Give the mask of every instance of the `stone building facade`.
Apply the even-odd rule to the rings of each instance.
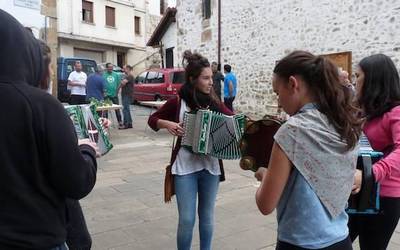
[[[271,84],[272,72],[275,62],[289,52],[298,49],[307,50],[316,54],[326,54],[345,51],[351,51],[353,69],[363,57],[376,53],[384,53],[392,58],[400,68],[400,1],[392,0],[354,0],[344,1],[314,0],[238,0],[236,1],[221,1],[221,64],[232,64],[232,71],[237,74],[239,88],[239,92],[234,104],[238,109],[256,118],[275,111],[268,106],[276,104],[276,98],[273,93]],[[177,0],[178,56],[186,49],[197,51],[208,57],[210,61],[217,61],[218,49],[218,0],[210,0],[211,16],[207,19],[203,18],[204,0],[197,0],[191,1]]]

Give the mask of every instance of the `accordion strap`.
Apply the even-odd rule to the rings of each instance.
[[[174,119],[176,120],[174,121],[179,123],[180,110],[181,104],[181,103],[179,95],[177,95],[177,110]],[[171,155],[170,164],[172,164],[175,160],[174,155],[174,151],[176,144],[176,138],[177,137],[173,136],[172,143],[171,151]]]
[[[360,195],[359,210],[364,210],[368,208],[372,190],[374,184],[374,180],[372,172],[372,163],[371,156],[367,154],[363,154],[362,156],[363,168],[362,174],[363,182],[361,191]]]

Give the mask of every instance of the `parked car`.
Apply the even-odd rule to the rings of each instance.
[[[67,87],[69,74],[74,70],[75,61],[80,61],[82,65],[82,71],[86,73],[88,76],[93,73],[94,73],[97,66],[96,62],[94,60],[82,58],[71,58],[59,57],[57,60],[57,76],[58,82],[58,99],[62,102],[69,102],[70,95],[70,91]]]
[[[133,98],[134,102],[143,101],[155,101],[166,100],[177,95],[178,92],[185,80],[185,74],[183,68],[164,68],[162,69],[150,69],[145,71],[141,73],[136,77],[134,87],[133,94]]]

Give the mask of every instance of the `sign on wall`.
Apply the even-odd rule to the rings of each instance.
[[[33,9],[40,10],[40,8],[41,0],[14,0],[14,5],[17,6],[27,8]]]

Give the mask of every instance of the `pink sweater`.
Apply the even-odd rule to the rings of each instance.
[[[380,196],[387,197],[400,197],[400,106],[396,106],[391,110],[380,117],[367,122],[365,124],[363,129],[365,134],[369,140],[371,145],[374,150],[383,152],[385,157],[373,165],[373,171],[375,178],[381,185],[381,189]]]

